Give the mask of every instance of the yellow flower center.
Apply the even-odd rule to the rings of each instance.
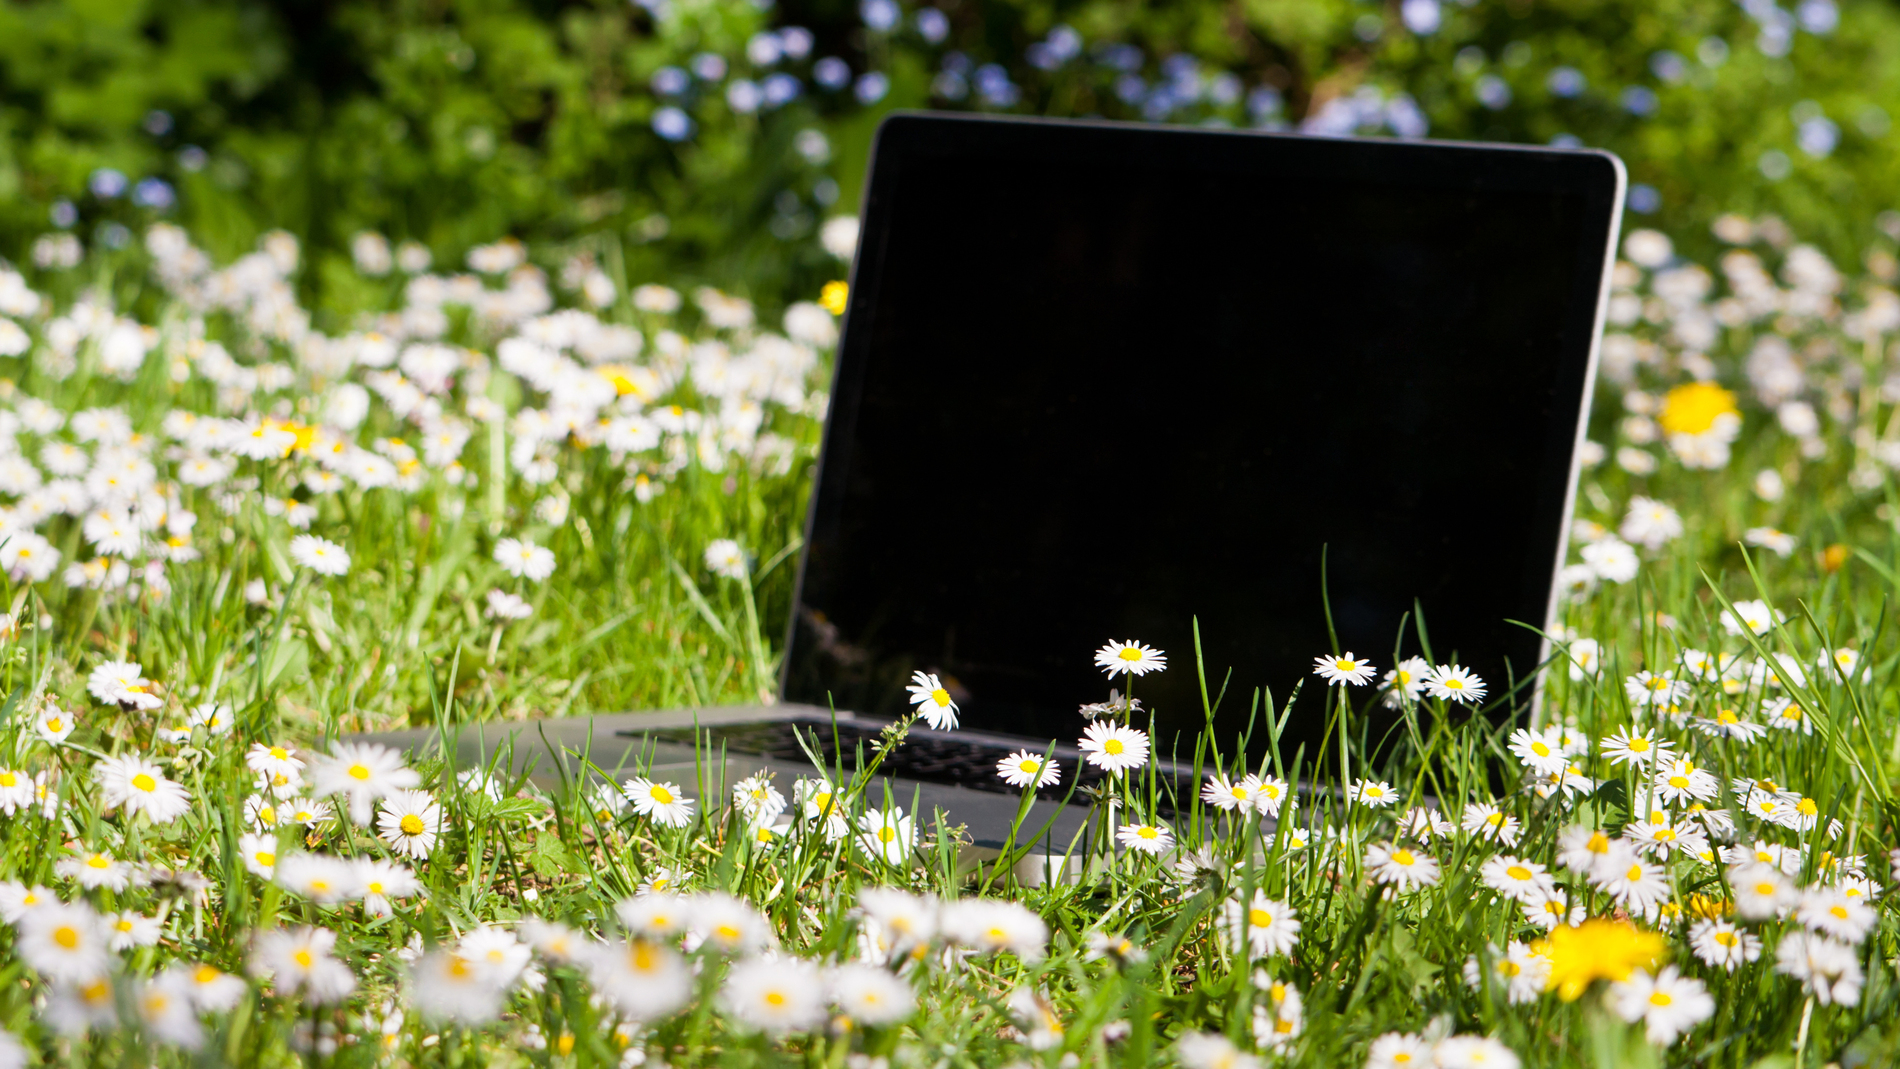
[[[365,764],[358,763],[350,766],[347,771],[348,775],[359,781],[366,781],[370,779],[372,772]]]
[[[947,691],[941,687],[931,691],[931,699],[937,706],[948,706],[950,703],[950,697]]]
[[[1551,751],[1547,744],[1541,741],[1536,741],[1532,743],[1530,748],[1535,755],[1541,757],[1546,757],[1550,755]]]
[[[66,950],[73,950],[78,947],[80,940],[80,935],[77,929],[69,925],[63,925],[56,928],[53,933],[53,940],[60,947]]]
[[[1122,660],[1130,662],[1139,661],[1142,657],[1142,653],[1137,647],[1129,647],[1121,650],[1118,656]]]
[[[1103,752],[1112,756],[1123,754],[1125,747],[1120,739],[1110,738],[1103,745]]]
[[[153,777],[145,773],[137,773],[129,780],[132,786],[142,792],[150,793],[156,789],[156,782]]]
[[[1527,868],[1520,865],[1511,865],[1506,870],[1506,874],[1510,879],[1521,882],[1532,879],[1532,872]]]
[[[1645,752],[1650,749],[1650,744],[1647,739],[1639,736],[1630,739],[1627,748],[1633,752]]]
[[[1739,940],[1736,934],[1728,931],[1719,931],[1714,934],[1714,941],[1721,946],[1732,948],[1738,944]]]
[[[307,948],[299,948],[292,956],[295,963],[301,968],[306,970],[312,968],[314,964],[314,954]]]
[[[399,828],[405,835],[414,836],[422,834],[425,828],[424,822],[414,813],[403,815],[399,822]]]
[[[207,964],[199,964],[194,971],[193,978],[196,983],[203,984],[209,984],[222,976],[221,971]]]
[[[98,870],[103,870],[108,869],[111,863],[109,858],[102,854],[96,854],[89,857],[86,862],[89,867]]]
[[[663,786],[656,785],[651,788],[650,794],[653,800],[663,805],[673,804],[674,798],[670,791]]]
[[[766,993],[764,997],[765,1002],[770,1006],[774,1008],[778,1008],[784,1006],[787,1001],[786,997],[781,991],[773,990]]]
[[[1391,859],[1397,864],[1408,867],[1416,863],[1416,856],[1407,849],[1401,848],[1391,853]]]
[[[1266,910],[1257,907],[1250,910],[1249,915],[1250,924],[1254,927],[1269,927],[1273,922],[1273,916]]]
[[[273,759],[280,760],[287,760],[289,756],[288,750],[284,747],[280,746],[272,746],[268,752]]]
[[[896,837],[896,832],[891,826],[885,826],[877,829],[877,836],[880,841],[887,843],[893,841]]]

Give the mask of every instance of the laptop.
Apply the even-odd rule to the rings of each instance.
[[[1326,689],[1310,678],[1316,655],[1350,649],[1384,669],[1421,653],[1477,671],[1500,709],[1527,704],[1553,615],[1624,190],[1621,162],[1604,152],[944,115],[895,114],[879,128],[863,201],[861,233],[783,657],[780,702],[771,706],[647,712],[467,729],[457,745],[465,763],[507,739],[547,777],[585,751],[596,766],[632,775],[635,760],[714,804],[727,781],[767,769],[782,786],[875,742],[879,730],[908,711],[913,673],[934,674],[960,707],[960,727],[938,732],[919,722],[885,767],[892,798],[927,825],[938,808],[980,841],[1000,839],[1016,815],[1019,794],[997,776],[997,760],[1018,748],[1054,753],[1064,772],[1025,825],[1072,833],[1086,810],[1060,804],[1080,769],[1081,707],[1127,687],[1153,722],[1158,769],[1184,805],[1192,796],[1195,737],[1211,727],[1227,754],[1263,748],[1262,709],[1285,713],[1284,756],[1320,746]],[[1110,682],[1092,660],[1109,640],[1137,640],[1167,653],[1166,671]],[[1368,699],[1358,731],[1375,744],[1392,716]],[[383,740],[413,746],[429,733],[396,733]]]

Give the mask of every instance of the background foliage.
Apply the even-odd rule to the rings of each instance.
[[[17,0],[0,7],[0,252],[20,258],[33,237],[61,223],[112,246],[156,216],[181,222],[222,259],[249,249],[270,226],[304,235],[315,265],[301,285],[332,314],[353,306],[340,270],[350,234],[367,228],[428,243],[442,263],[503,232],[541,243],[586,237],[619,249],[633,278],[710,279],[775,305],[808,294],[839,269],[814,240],[824,217],[851,210],[877,118],[893,107],[926,107],[1603,146],[1630,163],[1637,221],[1663,227],[1689,255],[1712,253],[1706,224],[1720,212],[1777,213],[1843,261],[1858,257],[1900,177],[1891,125],[1900,108],[1900,13],[1884,2],[1684,0],[1251,0],[1144,3],[1119,0],[943,0],[936,9],[893,0],[480,0]],[[743,99],[775,71],[797,98],[748,110]],[[669,105],[691,124],[662,131]],[[662,92],[671,67],[684,75],[677,92]]]

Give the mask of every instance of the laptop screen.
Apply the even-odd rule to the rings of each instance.
[[[1325,719],[1312,659],[1332,649],[1322,598],[1322,561],[1339,643],[1386,668],[1421,645],[1405,615],[1421,608],[1433,653],[1479,672],[1497,696],[1538,664],[1544,625],[1561,548],[1619,174],[1604,155],[902,116],[881,131],[788,652],[784,697],[861,713],[901,714],[911,671],[937,672],[961,706],[965,728],[1061,739],[1079,733],[1078,704],[1106,699],[1110,687],[1091,657],[1109,639],[1137,639],[1167,651],[1170,668],[1135,682],[1135,694],[1158,717],[1160,753],[1188,757],[1203,716],[1191,628],[1198,621],[1209,692],[1228,686],[1219,726],[1231,741],[1258,687],[1283,703],[1296,681],[1308,680],[1289,729],[1292,744],[1315,741]]]

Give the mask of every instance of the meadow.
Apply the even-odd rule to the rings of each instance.
[[[354,315],[316,317],[299,302],[302,249],[283,231],[223,265],[163,223],[122,254],[50,233],[0,279],[0,689],[0,1069],[16,1065],[1051,1066],[1857,1066],[1900,1060],[1899,930],[1885,885],[1900,876],[1893,587],[1900,582],[1900,296],[1891,241],[1844,269],[1775,218],[1720,217],[1713,264],[1686,261],[1659,231],[1630,232],[1619,260],[1541,721],[1460,666],[1317,649],[1308,688],[1327,687],[1334,716],[1325,753],[1282,752],[1277,708],[1256,704],[1256,762],[1186,739],[1206,779],[1193,797],[1159,798],[1145,718],[1125,706],[1079,711],[1074,735],[1113,784],[1088,800],[1108,836],[1078,882],[1026,887],[1008,861],[980,861],[944,816],[890,805],[874,774],[912,720],[856,760],[786,783],[753,776],[717,797],[639,775],[545,789],[516,775],[347,741],[354,732],[768,699],[845,287],[772,312],[720,290],[628,277],[613,249],[482,244],[456,265],[366,231],[352,240]],[[1097,664],[1122,689],[1150,672],[1198,672],[1196,652],[1104,637]],[[1025,750],[997,770],[1022,789],[1077,776]],[[954,711],[938,680],[917,679],[914,716],[941,725]],[[1378,740],[1355,729],[1376,702],[1399,711],[1402,730]],[[829,226],[842,276],[850,222]],[[1284,696],[1294,680],[1243,681]]]

